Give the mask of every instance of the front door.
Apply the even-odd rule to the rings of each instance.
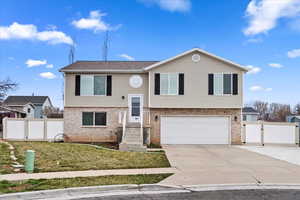
[[[130,94],[128,95],[129,111],[129,121],[132,122],[140,122],[141,118],[141,116],[143,113],[143,95],[141,94]]]

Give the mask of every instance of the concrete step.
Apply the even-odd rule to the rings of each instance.
[[[138,152],[145,152],[147,151],[147,147],[141,144],[137,143],[127,143],[123,142],[125,143],[122,142],[119,146],[119,150],[122,151]]]

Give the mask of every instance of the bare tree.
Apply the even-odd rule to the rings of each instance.
[[[259,119],[261,120],[265,120],[267,119],[268,109],[268,104],[267,102],[259,101],[255,101],[253,104],[254,109],[258,111],[259,115]]]
[[[4,80],[0,80],[0,102],[3,101],[9,91],[12,90],[17,89],[15,88],[19,85],[17,83],[12,81],[8,78]]]
[[[270,119],[268,120],[272,121],[276,121],[279,122],[286,121],[286,116],[290,115],[291,114],[291,110],[290,105],[286,104],[272,103],[269,107]]]

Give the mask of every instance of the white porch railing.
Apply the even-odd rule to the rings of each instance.
[[[122,141],[124,141],[126,133],[126,125],[128,121],[127,112],[128,111],[120,111],[118,116],[118,120],[119,124],[122,124]],[[142,115],[140,117],[140,135],[143,140],[143,129],[144,125],[150,125],[150,111],[143,111]]]

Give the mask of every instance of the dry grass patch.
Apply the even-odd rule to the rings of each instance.
[[[8,148],[8,145],[4,144],[5,143],[0,143],[0,174],[6,174],[11,173],[13,172],[13,168],[11,166],[12,162],[10,158],[10,152]]]
[[[0,194],[9,193],[20,192],[33,191],[53,189],[57,189],[75,187],[97,186],[104,185],[127,184],[154,184],[159,182],[171,175],[172,174],[151,174],[147,175],[137,175],[111,176],[89,177],[66,178],[60,179],[41,179],[35,180],[13,181],[0,181]]]
[[[99,169],[97,170],[106,169],[119,169],[142,168],[147,168],[170,167],[169,163],[164,152],[143,153],[135,152],[124,152],[100,148],[89,145],[66,143],[33,142],[11,142],[16,149],[16,154],[21,164],[24,159],[24,152],[29,149],[36,150],[36,164],[37,172],[69,171]]]

